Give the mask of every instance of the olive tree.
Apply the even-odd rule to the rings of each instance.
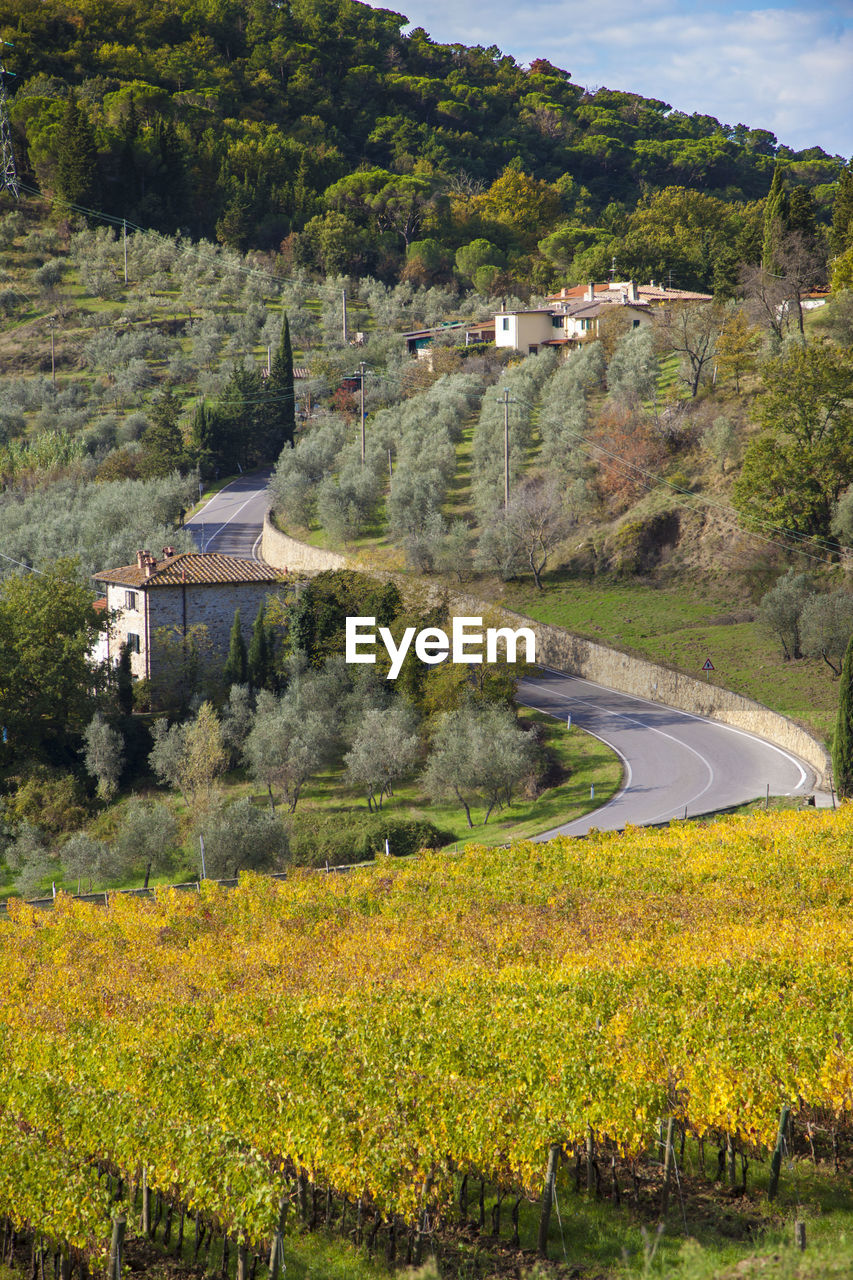
[[[495,808],[510,803],[515,789],[531,774],[534,764],[534,751],[532,741],[518,726],[512,711],[497,703],[469,704],[445,714],[438,723],[424,777],[425,790],[435,799],[455,797],[464,810],[469,828],[473,826],[470,807],[479,800],[486,808],[484,826]]]
[[[97,780],[97,793],[100,798],[108,801],[115,795],[124,764],[124,747],[122,734],[106,722],[100,712],[96,712],[84,733],[85,748],[84,753],[85,766],[88,773]]]
[[[842,590],[829,593],[815,594],[806,600],[802,608],[799,621],[802,650],[806,656],[822,657],[836,677],[840,677],[844,655],[853,632],[853,593]]]
[[[312,696],[313,682],[309,679],[296,681],[281,699],[263,690],[259,694],[254,722],[244,745],[244,757],[253,779],[267,788],[271,810],[275,808],[274,785],[279,787],[291,813],[295,811],[303,786],[325,763],[335,739],[333,718],[334,704]],[[309,694],[299,688],[300,684],[308,686]]]
[[[789,569],[763,597],[759,606],[759,617],[781,641],[785,659],[799,659],[802,655],[800,621],[804,605],[815,592],[810,575]]]
[[[344,759],[349,783],[365,792],[369,811],[382,809],[383,797],[391,794],[393,783],[408,773],[414,766],[420,745],[411,710],[407,704],[399,702],[383,710],[376,709],[367,711]]]
[[[279,870],[286,864],[288,849],[288,835],[285,825],[276,814],[252,804],[249,798],[231,804],[217,806],[208,813],[196,829],[195,835],[202,835],[204,840],[205,868],[208,876],[223,878],[235,877],[241,870]]]

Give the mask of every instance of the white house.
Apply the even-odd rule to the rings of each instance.
[[[617,307],[625,308],[634,329],[651,324],[653,311],[668,304],[683,302],[712,302],[712,295],[665,288],[654,283],[642,287],[634,281],[612,282],[603,285],[591,284],[562,289],[548,298],[550,306],[545,308],[499,313],[495,316],[495,344],[532,355],[544,347],[573,347],[582,341],[599,337],[601,317]]]
[[[157,665],[156,633],[163,627],[185,637],[193,626],[205,625],[213,650],[226,654],[235,612],[239,607],[247,631],[270,592],[283,580],[281,574],[262,562],[218,553],[178,553],[166,546],[159,561],[147,551],[138,551],[135,564],[98,572],[92,577],[104,587],[109,626],[105,641],[100,642],[101,656],[113,665],[117,661],[121,645],[126,642],[131,652],[131,669],[135,678],[150,678]]]

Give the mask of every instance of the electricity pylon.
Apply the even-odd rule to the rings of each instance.
[[[17,200],[19,193],[19,184],[12,144],[7,95],[5,87],[5,77],[8,73],[0,60],[0,190],[5,189],[9,190]],[[10,42],[2,41],[2,45]]]

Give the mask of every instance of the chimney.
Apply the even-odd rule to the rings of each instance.
[[[629,300],[636,303],[639,299],[639,294],[637,282],[632,279],[629,283]]]
[[[144,567],[145,559],[145,553],[143,549],[138,549],[136,555],[137,563],[137,567],[141,569]]]
[[[594,282],[589,282],[585,297],[585,301],[590,302],[594,301],[595,297],[595,286]]]
[[[144,565],[146,578],[152,577],[157,567],[157,560],[150,554],[152,553],[145,551],[145,561]]]
[[[651,288],[655,288],[655,282],[652,278],[652,280],[650,280],[650,286]]]
[[[621,292],[620,301],[621,305],[627,305],[628,301],[628,290],[624,288]]]
[[[175,555],[175,548],[171,546],[167,546],[162,548],[162,554],[164,558],[169,558]]]

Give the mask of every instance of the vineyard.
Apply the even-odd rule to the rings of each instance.
[[[163,1217],[167,1239],[226,1237],[244,1278],[252,1255],[280,1257],[280,1237],[309,1223],[333,1223],[341,1235],[408,1261],[427,1255],[433,1234],[490,1187],[498,1205],[491,1224],[518,1242],[519,1205],[535,1200],[544,1252],[553,1187],[570,1170],[630,1195],[649,1156],[677,1168],[677,1135],[687,1135],[714,1167],[765,1186],[786,1105],[798,1131],[846,1153],[853,1107],[853,933],[851,929],[853,806],[834,814],[790,812],[536,845],[429,855],[336,877],[297,872],[285,883],[247,876],[233,892],[210,887],[198,899],[170,892],[151,902],[114,897],[106,910],[60,897],[49,914],[14,904],[0,934],[0,1206],[7,1236],[34,1232],[61,1256],[62,1275],[106,1266],[115,1220],[142,1200],[143,1223]]]

